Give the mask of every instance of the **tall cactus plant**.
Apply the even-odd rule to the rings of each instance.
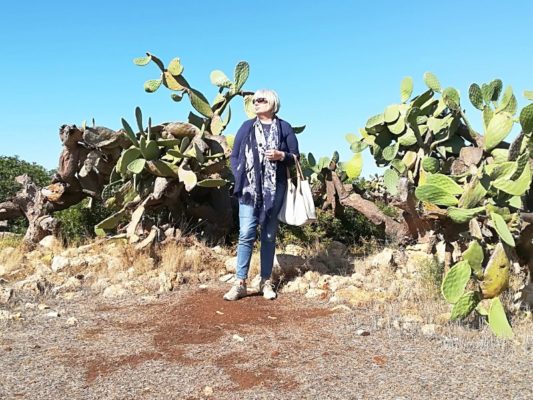
[[[165,123],[153,126],[150,117],[146,126],[140,107],[135,110],[135,124],[130,124],[126,119],[122,118],[123,134],[129,141],[130,145],[124,148],[117,162],[108,186],[103,191],[108,204],[116,209],[115,213],[95,227],[97,235],[104,235],[116,229],[120,224],[125,223],[124,229],[131,242],[140,240],[138,233],[143,216],[149,208],[166,206],[174,216],[184,213],[203,221],[216,220],[219,229],[226,230],[231,228],[231,215],[221,224],[220,217],[232,212],[227,189],[221,191],[231,175],[227,167],[226,159],[230,150],[222,133],[229,123],[231,116],[230,101],[239,95],[244,97],[245,109],[249,110],[247,99],[254,93],[242,91],[249,74],[249,65],[242,61],[237,64],[232,82],[222,71],[211,72],[211,82],[218,87],[218,93],[212,103],[199,91],[191,86],[183,75],[184,68],[179,58],[174,58],[167,66],[155,55],[147,53],[146,57],[134,58],[135,65],[144,66],[153,61],[161,71],[159,79],[151,79],[145,82],[145,92],[154,93],[162,86],[172,91],[171,98],[178,103],[187,95],[191,105],[198,114],[191,112],[186,122]],[[205,205],[195,206],[200,195],[211,200],[211,208]]]
[[[379,166],[388,167],[384,174],[384,182],[389,192],[398,197],[398,205],[409,213],[416,214],[427,222],[436,235],[464,250],[461,257],[445,276],[442,286],[442,292],[447,301],[453,304],[451,319],[463,319],[474,310],[481,312],[483,301],[490,301],[489,324],[496,335],[506,337],[513,335],[498,297],[508,285],[511,264],[518,261],[515,250],[527,223],[522,216],[530,203],[528,195],[532,180],[531,161],[533,126],[533,104],[529,104],[518,113],[517,100],[510,85],[504,91],[502,81],[498,79],[483,85],[471,84],[468,94],[471,104],[482,113],[483,126],[482,133],[475,131],[463,111],[460,92],[452,87],[442,88],[438,79],[433,73],[425,73],[424,80],[428,89],[412,99],[413,81],[409,76],[400,83],[400,103],[388,105],[381,113],[371,117],[360,132]],[[511,145],[505,141],[515,126],[521,128]]]

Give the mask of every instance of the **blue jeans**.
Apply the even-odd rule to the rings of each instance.
[[[261,227],[261,241],[260,256],[261,270],[260,274],[263,279],[269,279],[272,273],[276,242],[276,237],[278,226],[278,214],[283,204],[286,187],[286,185],[278,183],[272,211]],[[259,218],[253,215],[253,207],[249,205],[239,204],[239,215],[240,225],[239,240],[237,250],[237,255],[236,278],[244,280],[247,279],[253,248],[256,238],[259,222]]]

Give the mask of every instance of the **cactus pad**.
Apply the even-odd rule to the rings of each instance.
[[[511,327],[509,323],[502,304],[498,296],[497,298],[492,299],[489,311],[488,320],[489,326],[493,333],[497,336],[503,338],[512,338],[514,335]]]
[[[471,292],[464,293],[457,301],[454,305],[451,312],[450,320],[454,320],[463,319],[469,315],[477,306],[481,299],[479,292],[469,291]]]
[[[456,303],[463,294],[467,283],[469,281],[471,274],[471,268],[467,261],[461,261],[453,266],[448,272],[444,278],[441,287],[442,294],[447,301],[452,304]]]
[[[441,87],[440,83],[438,79],[434,74],[430,72],[426,72],[423,77],[425,84],[432,90],[436,92],[440,92],[441,88]]]

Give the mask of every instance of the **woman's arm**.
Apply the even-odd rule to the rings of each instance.
[[[283,128],[284,132],[286,135],[286,141],[287,147],[289,151],[285,153],[284,158],[280,162],[287,166],[294,165],[294,155],[299,159],[300,156],[298,144],[298,141],[294,132],[291,126],[287,123]]]
[[[230,162],[232,171],[235,176],[238,164],[239,154],[242,142],[247,133],[247,124],[246,122],[241,125],[238,131],[235,138],[232,150],[230,157]]]

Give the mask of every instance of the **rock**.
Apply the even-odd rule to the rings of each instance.
[[[66,325],[69,326],[74,326],[78,324],[78,319],[74,317],[69,317],[66,322]]]
[[[170,291],[172,291],[173,287],[173,280],[175,279],[176,275],[175,273],[171,273],[161,272],[159,275],[159,290],[158,290],[160,293]]]
[[[14,292],[12,288],[1,288],[0,291],[0,304],[7,304],[12,297],[13,293]]]
[[[47,317],[50,318],[56,318],[60,317],[60,313],[56,311],[51,311],[44,315]]]
[[[341,288],[348,286],[351,282],[351,281],[350,277],[342,276],[333,276],[329,281],[329,291],[330,289],[333,293],[334,292]]]
[[[104,289],[103,296],[107,298],[112,298],[124,296],[127,292],[123,285],[119,284],[114,284],[110,286]]]
[[[305,295],[306,298],[316,298],[323,299],[327,298],[328,294],[328,292],[327,290],[312,288],[310,289],[309,289]]]
[[[297,275],[301,272],[302,267],[306,261],[303,257],[286,254],[276,254],[274,259],[273,274],[276,276],[284,275],[289,277]]]
[[[405,323],[416,323],[420,324],[424,322],[424,320],[420,315],[412,314],[409,314],[402,316],[401,321]]]
[[[51,267],[53,272],[58,272],[70,266],[70,259],[61,255],[55,255],[52,261],[52,265]]]
[[[324,273],[328,272],[329,269],[327,265],[323,262],[319,260],[313,259],[314,260],[309,260],[307,263],[308,267],[307,269],[311,271],[314,271],[320,273]]]
[[[38,310],[42,311],[48,309],[49,309],[51,308],[47,305],[43,303],[42,303],[37,306]]]
[[[220,277],[219,280],[219,281],[224,282],[229,282],[233,280],[234,280],[234,274],[230,273],[231,274],[226,274]]]
[[[391,268],[394,264],[393,260],[394,250],[387,248],[369,258],[368,262],[372,268]]]
[[[447,243],[443,240],[436,244],[435,249],[435,253],[437,260],[438,264],[445,264],[446,244]]]
[[[16,313],[12,313],[6,310],[0,310],[0,321],[3,320],[20,320],[22,319],[22,315],[20,312]]]
[[[370,332],[366,330],[362,329],[358,329],[356,332],[357,335],[360,336],[369,336],[370,334]]]
[[[338,258],[343,258],[346,252],[347,248],[347,246],[340,242],[336,241],[332,241],[327,248],[327,253],[329,257]]]
[[[65,283],[59,286],[58,286],[53,289],[53,293],[57,294],[62,293],[75,291],[81,288],[82,284],[81,280],[73,276],[67,279]]]
[[[428,336],[432,336],[436,335],[436,329],[437,325],[435,324],[426,324],[421,327],[421,331],[423,335]]]
[[[228,258],[225,262],[225,266],[227,272],[228,270],[228,273],[235,273],[236,271],[237,257],[230,257],[232,258]]]
[[[355,283],[362,283],[366,281],[367,280],[366,276],[360,273],[360,272],[356,272],[351,275],[351,281],[353,281]]]
[[[285,249],[284,253],[289,255],[296,256],[305,256],[307,252],[305,249],[300,246],[294,245],[295,244],[290,244],[286,246]]]
[[[310,283],[314,283],[316,285],[321,276],[321,274],[315,271],[308,271],[303,275],[303,279],[304,279]]]
[[[36,295],[41,295],[47,292],[53,287],[52,283],[39,274],[34,274],[21,281],[15,282],[12,288],[16,291],[29,292]]]
[[[298,293],[303,294],[307,292],[309,288],[309,283],[306,281],[301,277],[297,277],[294,281],[290,281],[282,288],[282,292],[287,293],[291,293],[295,292]]]
[[[13,247],[6,247],[0,251],[0,258],[2,259],[6,259],[10,258],[15,251],[16,249]]]
[[[203,392],[204,396],[211,397],[209,396],[213,396],[214,392],[212,387],[208,386],[205,386]]]
[[[100,292],[104,290],[108,287],[110,286],[110,284],[109,279],[105,278],[99,278],[98,280],[91,285],[91,289],[96,292]]]
[[[232,338],[234,340],[240,342],[244,342],[244,338],[243,338],[240,336],[236,334],[234,334]]]
[[[56,248],[61,246],[60,242],[56,237],[52,235],[48,235],[43,238],[39,243],[39,245],[45,248],[50,249]]]
[[[340,289],[335,292],[335,296],[336,300],[343,301],[347,302],[353,305],[361,305],[369,303],[373,301],[377,301],[384,302],[390,298],[390,294],[383,292],[374,292],[368,291],[364,289],[358,288],[353,285],[351,285]]]
[[[215,254],[222,255],[226,255],[227,253],[227,252],[224,248],[219,245],[218,245],[214,247],[213,246],[212,250]]]

